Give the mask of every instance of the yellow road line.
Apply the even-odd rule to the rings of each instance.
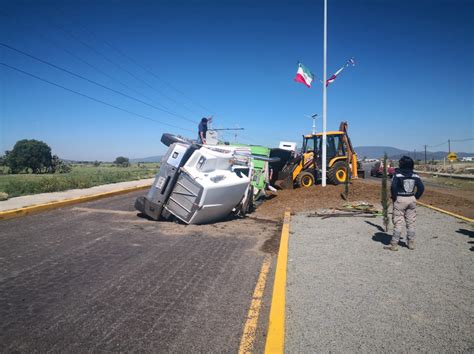
[[[441,212],[459,219],[469,222],[474,223],[474,219],[473,219],[456,214],[442,209],[440,208],[435,207],[431,205],[427,204],[417,201],[417,205],[418,204],[428,208]]]
[[[0,220],[4,220],[27,215],[51,209],[58,208],[71,205],[80,203],[118,195],[149,188],[150,184],[145,186],[127,188],[108,192],[107,192],[86,196],[57,201],[50,202],[16,209],[4,211],[0,211]]]
[[[284,353],[285,328],[285,307],[286,285],[286,278],[288,251],[289,228],[290,220],[290,211],[286,211],[284,215],[284,219],[277,262],[270,314],[268,331],[265,349],[265,353]]]
[[[271,256],[265,256],[258,279],[255,287],[251,304],[248,312],[247,319],[245,324],[244,329],[239,348],[239,354],[247,353],[251,353],[253,348],[254,343],[256,336],[256,332],[259,314],[261,306],[262,299],[265,287],[267,275],[270,267],[271,260]]]

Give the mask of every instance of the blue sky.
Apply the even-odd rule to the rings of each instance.
[[[322,86],[316,85],[310,89],[293,81],[297,61],[304,63],[318,78],[322,77],[323,1],[255,1],[251,0],[201,1],[118,0],[86,1],[0,0],[0,42],[11,46],[173,113],[172,115],[108,91],[0,46],[0,62],[4,63],[116,106],[152,119],[148,120],[87,99],[0,65],[0,151],[10,149],[17,140],[25,138],[44,140],[60,158],[94,160],[111,160],[120,155],[136,158],[161,154],[166,148],[158,141],[164,131],[195,138],[198,119],[214,113],[214,127],[245,127],[238,137],[241,142],[277,146],[280,140],[301,142],[301,134],[311,131],[311,121],[304,116],[322,111]],[[352,141],[355,146],[380,145],[420,151],[426,143],[432,151],[447,150],[447,139],[473,138],[474,24],[474,2],[441,0],[421,1],[349,1],[329,0],[328,74],[335,72],[349,57],[356,57],[357,67],[346,69],[328,89],[328,129],[336,129],[341,120],[347,120]],[[452,142],[452,151],[474,152],[474,141]],[[163,126],[160,121],[175,127]]]

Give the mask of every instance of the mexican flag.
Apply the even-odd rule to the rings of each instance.
[[[298,68],[294,81],[299,82],[304,84],[309,88],[311,87],[311,83],[313,80],[313,74],[305,67],[300,63],[298,63]]]

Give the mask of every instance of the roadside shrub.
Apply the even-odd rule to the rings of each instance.
[[[63,161],[56,155],[53,155],[51,163],[51,172],[54,173],[68,173],[72,171],[72,168],[70,164],[67,164]]]
[[[78,189],[87,188],[99,185],[128,181],[155,176],[156,170],[150,167],[146,170],[139,168],[126,168],[128,169],[109,167],[98,167],[94,168],[77,166],[69,173],[62,174],[58,173],[45,175],[36,175],[26,174],[1,176],[0,185],[0,191],[8,194],[10,198],[23,195],[61,191],[72,189]]]
[[[4,201],[8,199],[9,197],[10,196],[6,193],[2,192],[0,192],[0,201]]]
[[[5,191],[10,197],[14,197],[22,195],[33,194],[34,192],[34,182],[32,183],[24,183],[26,182],[20,179],[12,179],[14,180],[9,180],[5,186]]]

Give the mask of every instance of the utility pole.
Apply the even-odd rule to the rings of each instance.
[[[326,181],[327,165],[326,167],[327,159],[327,146],[326,148],[327,140],[326,130],[327,110],[327,89],[326,85],[327,75],[327,0],[324,0],[324,14],[323,53],[323,119],[322,152],[322,186],[325,187],[326,185]]]
[[[452,140],[448,139],[448,152],[451,153],[451,148],[450,141]]]
[[[308,115],[303,115],[308,118],[312,118],[312,134],[315,135],[316,133],[316,119],[318,115],[319,114],[314,114],[310,116]]]
[[[424,157],[425,165],[427,165],[427,146],[425,143],[424,148]]]
[[[416,163],[416,149],[414,149],[414,159]]]
[[[317,114],[314,114],[310,117],[312,117],[312,124],[313,122],[312,129],[312,133],[313,135],[316,134],[316,120]]]

